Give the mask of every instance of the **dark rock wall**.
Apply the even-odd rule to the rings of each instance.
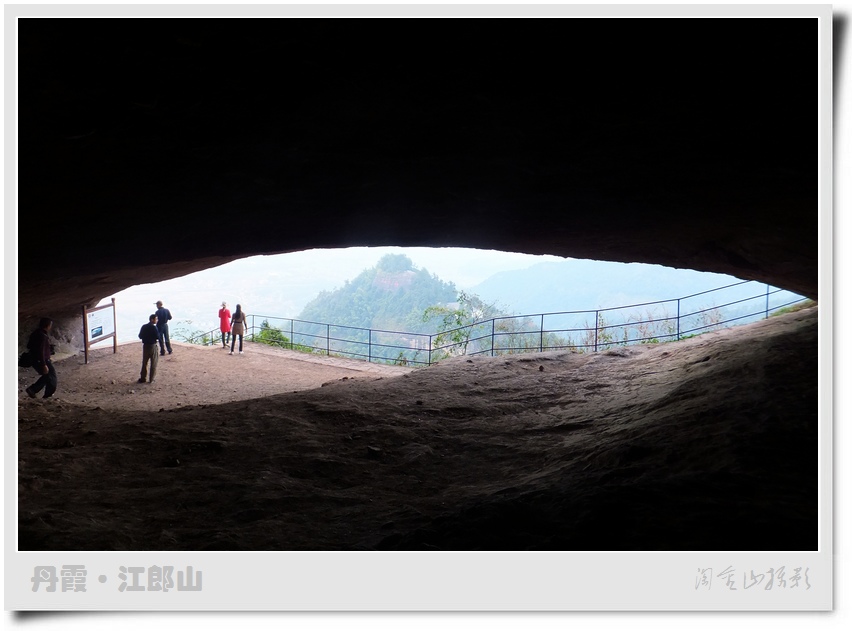
[[[81,308],[130,285],[167,279],[249,255],[360,245],[461,246],[693,268],[760,280],[817,298],[817,28],[815,19],[556,20],[95,20],[23,19],[19,28],[19,319],[77,316]]]

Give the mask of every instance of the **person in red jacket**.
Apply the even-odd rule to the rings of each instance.
[[[231,313],[227,307],[227,303],[222,301],[222,305],[218,313],[220,320],[220,331],[222,335],[222,340],[223,348],[227,348],[227,346],[230,342],[231,328]],[[226,334],[227,336],[227,342],[226,339]]]
[[[52,328],[53,321],[49,318],[42,318],[37,329],[31,335],[28,341],[27,347],[33,359],[33,368],[40,376],[36,382],[26,389],[26,394],[33,399],[44,388],[43,398],[50,398],[55,392],[57,388],[57,374],[50,360],[53,350],[48,335]]]

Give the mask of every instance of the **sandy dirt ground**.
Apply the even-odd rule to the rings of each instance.
[[[33,369],[19,369],[18,441],[19,549],[30,550],[812,550],[817,548],[817,307],[674,343],[623,347],[587,354],[555,352],[489,357],[460,357],[417,369],[314,356],[249,344],[244,355],[231,355],[219,348],[174,344],[174,354],[162,357],[154,384],[138,384],[142,345],[96,350],[87,365],[79,355],[56,361],[60,387],[53,400],[29,399],[22,390],[36,378]]]
[[[110,342],[90,351],[89,362],[85,363],[83,355],[60,357],[54,362],[60,384],[54,401],[44,401],[61,406],[81,405],[95,408],[152,411],[246,400],[315,388],[336,380],[365,379],[399,375],[409,372],[411,368],[319,355],[310,355],[250,342],[244,343],[244,353],[231,355],[221,346],[202,346],[172,341],[173,353],[159,356],[156,376],[153,383],[139,384],[142,361],[142,342],[119,345],[115,354]],[[37,374],[31,369],[19,369],[19,391],[37,380]]]

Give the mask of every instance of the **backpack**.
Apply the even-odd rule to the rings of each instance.
[[[21,367],[27,368],[33,366],[33,359],[30,351],[26,351],[19,356],[18,365]]]

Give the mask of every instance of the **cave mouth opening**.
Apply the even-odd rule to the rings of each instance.
[[[670,341],[727,325],[746,323],[805,300],[802,296],[754,281],[745,281],[728,275],[640,263],[626,263],[455,247],[364,246],[251,256],[164,281],[134,285],[102,299],[99,306],[116,299],[116,330],[119,343],[136,343],[138,330],[161,300],[172,313],[171,337],[180,341],[208,343],[218,336],[219,310],[224,301],[232,312],[238,303],[252,317],[251,328],[255,332],[266,326],[292,332],[294,320],[338,326],[344,336],[355,329],[407,332],[426,336],[451,327],[457,319],[436,317],[427,322],[423,316],[428,308],[440,305],[457,312],[466,308],[468,321],[498,319],[492,329],[503,329],[504,340],[493,337],[472,347],[465,346],[464,352],[493,354],[572,347],[586,352],[624,343]],[[310,336],[292,341],[321,353],[322,349]],[[356,349],[349,348],[354,357],[373,360]]]

